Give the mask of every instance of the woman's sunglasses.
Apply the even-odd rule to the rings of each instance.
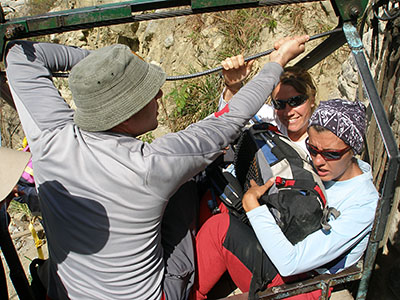
[[[290,97],[290,98],[286,100],[272,99],[272,103],[275,109],[277,110],[281,110],[285,109],[287,103],[290,107],[295,107],[299,106],[305,102],[308,98],[308,96],[306,95],[298,95],[296,96]]]
[[[319,150],[314,146],[309,143],[309,139],[307,138],[305,142],[307,149],[309,152],[311,156],[316,156],[319,154],[327,161],[339,160],[346,153],[350,150],[351,150],[351,147],[349,146],[341,150],[333,151],[335,150],[327,150],[321,151]]]

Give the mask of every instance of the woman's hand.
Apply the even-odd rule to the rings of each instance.
[[[235,94],[239,91],[242,86],[242,82],[247,78],[251,71],[254,60],[247,62],[244,61],[243,55],[239,55],[231,57],[226,59],[221,62],[223,69],[222,73],[224,78],[224,82],[226,86],[225,92],[223,96],[225,101],[229,101],[232,97]]]
[[[270,61],[279,63],[283,67],[291,60],[295,58],[305,50],[305,44],[309,39],[308,35],[301,36],[287,37],[276,42],[274,44],[275,51],[270,54]]]
[[[251,186],[244,195],[242,200],[242,204],[245,211],[247,212],[261,205],[257,202],[274,183],[275,182],[275,178],[271,178],[263,185],[259,186],[254,180],[250,180],[250,184]]]

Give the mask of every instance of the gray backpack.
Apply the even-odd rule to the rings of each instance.
[[[257,123],[242,133],[235,147],[234,167],[236,176],[219,168],[214,167],[206,172],[216,193],[232,214],[240,219],[245,223],[249,223],[243,209],[241,199],[250,186],[250,180],[253,179],[258,185],[262,185],[272,176],[276,177],[275,184],[259,200],[260,204],[266,204],[274,216],[282,231],[291,243],[295,244],[311,233],[322,228],[326,231],[330,229],[327,219],[331,213],[336,217],[340,214],[334,209],[327,206],[324,186],[310,163],[306,152],[284,135],[280,134],[275,126],[267,123]]]

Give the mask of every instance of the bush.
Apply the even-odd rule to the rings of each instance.
[[[187,126],[204,118],[217,110],[217,100],[221,90],[221,81],[218,75],[215,74],[211,75],[189,80],[181,81],[176,82],[173,90],[167,96],[168,99],[174,101],[176,107],[170,115],[169,118],[169,125],[171,130],[175,132],[186,128]]]
[[[213,74],[190,80],[177,81],[172,92],[167,95],[168,100],[172,100],[176,106],[168,118],[168,125],[172,131],[178,131],[185,128],[189,125],[202,119],[217,110],[219,96],[222,90],[222,82],[217,74]],[[214,14],[214,24],[224,36],[224,42],[220,50],[213,61],[219,62],[226,58],[231,56],[245,53],[252,49],[260,39],[261,30],[267,26],[272,31],[276,28],[277,23],[270,15],[272,9],[269,8],[245,9],[220,12]],[[199,38],[201,30],[205,23],[202,16],[195,16],[190,19],[193,30],[193,34],[188,37],[192,39],[194,45]],[[203,70],[207,70],[215,66],[203,65]],[[194,73],[193,69],[188,72]]]

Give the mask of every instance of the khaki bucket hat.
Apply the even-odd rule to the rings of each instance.
[[[77,108],[74,117],[75,124],[82,129],[88,131],[103,131],[108,130],[126,120],[139,111],[145,106],[156,96],[166,79],[166,74],[160,67],[143,61],[140,57],[132,53],[129,47],[125,45],[118,44],[106,47],[94,51],[72,68],[69,78],[69,84],[75,104]]]
[[[27,152],[19,151],[3,147],[0,147],[0,201],[7,197],[17,183],[21,176],[31,156],[31,154]]]

